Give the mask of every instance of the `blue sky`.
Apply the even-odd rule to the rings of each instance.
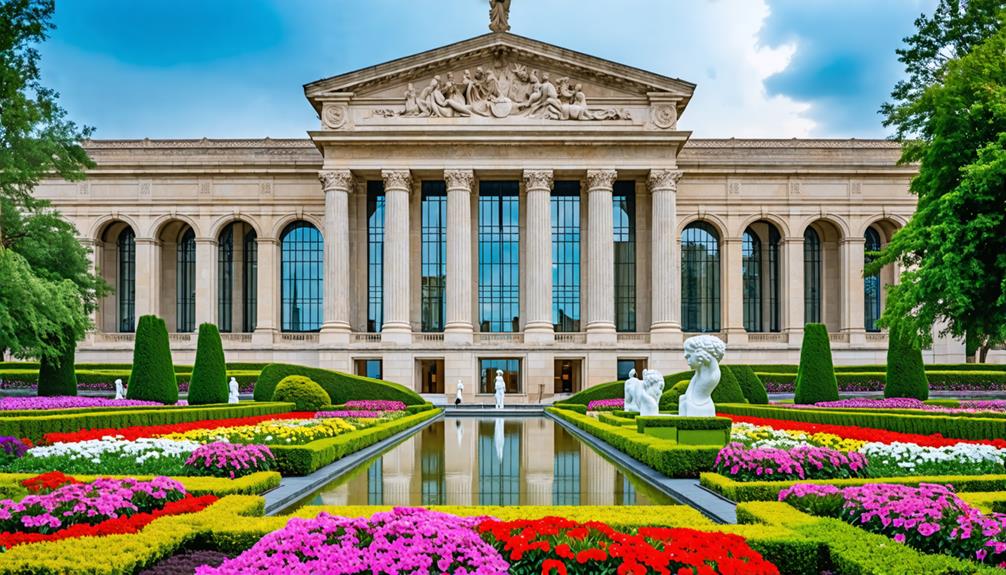
[[[63,0],[57,2],[56,29],[42,49],[44,81],[61,93],[63,103],[75,120],[97,127],[97,138],[302,137],[318,123],[301,87],[308,82],[462,40],[487,31],[488,0]],[[699,84],[680,125],[698,137],[886,137],[877,110],[902,72],[894,51],[912,30],[915,17],[933,9],[936,0],[536,0],[513,0],[511,24],[515,33]]]

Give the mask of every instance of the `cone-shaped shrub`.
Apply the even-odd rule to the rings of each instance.
[[[730,366],[739,383],[745,398],[752,404],[768,404],[768,399],[766,389],[763,383],[751,366],[744,365],[738,366]]]
[[[152,315],[139,317],[136,331],[132,369],[128,383],[127,398],[139,400],[153,401],[174,405],[178,400],[178,388],[171,356],[168,334],[164,320]]]
[[[804,336],[795,386],[795,393],[794,402],[798,404],[812,404],[825,401],[835,401],[839,400],[837,380],[834,371],[828,331],[826,325],[813,323],[805,326]]]
[[[921,350],[917,337],[907,328],[902,327],[901,324],[894,324],[889,331],[889,344],[887,360],[886,382],[884,390],[885,397],[892,398],[910,398],[925,400],[929,398],[929,387]]]
[[[732,366],[720,365],[721,375],[720,382],[713,391],[711,397],[714,403],[718,404],[729,403],[748,403],[743,393]]]
[[[38,379],[38,396],[77,396],[77,382],[75,368],[75,352],[76,342],[71,340],[59,359],[56,361],[43,358],[40,363]]]
[[[191,376],[188,394],[188,403],[192,405],[222,403],[226,403],[229,395],[225,359],[220,336],[217,326],[211,323],[203,323],[199,327],[196,357]]]

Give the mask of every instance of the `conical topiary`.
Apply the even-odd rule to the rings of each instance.
[[[713,391],[711,397],[715,404],[734,403],[748,403],[742,391],[737,378],[734,373],[732,366],[720,365],[721,378],[719,383]]]
[[[755,372],[751,366],[747,365],[729,366],[737,378],[743,393],[748,402],[752,404],[768,404],[768,397],[764,384]]]
[[[38,396],[77,396],[77,382],[75,370],[75,354],[76,342],[71,339],[58,360],[41,358],[38,379]]]
[[[136,331],[132,369],[128,384],[127,397],[130,399],[152,401],[168,404],[175,404],[178,400],[178,388],[172,360],[166,324],[163,319],[153,315],[139,317]]]
[[[886,381],[884,389],[884,396],[890,398],[913,398],[925,401],[929,396],[929,385],[925,370],[921,349],[917,338],[908,328],[898,324],[894,324],[889,331],[889,344],[887,356],[887,362]]]
[[[216,325],[211,323],[203,323],[199,327],[196,357],[189,384],[188,403],[192,405],[223,403],[227,403],[229,394],[224,354],[220,335]]]
[[[837,381],[834,370],[827,327],[823,324],[812,323],[805,326],[804,336],[796,380],[794,402],[798,404],[812,404],[825,401],[835,401],[839,399]]]

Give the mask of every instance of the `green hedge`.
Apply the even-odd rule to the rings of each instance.
[[[43,415],[53,415],[76,414],[117,411],[122,411],[126,409],[133,411],[149,411],[182,410],[190,409],[190,406],[174,404],[175,405],[145,405],[125,407],[111,407],[107,406],[75,408],[55,409],[45,410]],[[0,412],[0,422],[6,418],[27,417],[33,417],[41,415],[39,410],[5,410]],[[216,409],[233,407],[233,404],[226,404],[221,404],[200,406],[201,409],[208,408],[212,408]],[[252,405],[249,401],[243,405]]]
[[[730,367],[737,379],[744,396],[750,404],[768,404],[768,398],[766,389],[764,384],[752,368],[747,365],[731,365]]]
[[[899,321],[890,330],[884,393],[885,398],[912,398],[922,400],[928,399],[929,393],[929,384],[927,380],[921,348],[912,329],[903,325]]]
[[[426,402],[420,395],[401,385],[390,382],[323,369],[287,364],[274,363],[266,366],[262,371],[256,383],[253,397],[257,401],[267,401],[271,400],[277,384],[287,376],[295,375],[307,377],[317,383],[329,394],[332,404],[342,404],[350,400],[397,400],[409,405],[420,405]]]
[[[222,344],[219,332],[216,325],[211,323],[202,323],[199,328],[195,363],[192,372],[187,398],[189,405],[197,405],[219,403],[227,403],[229,396],[229,388]]]
[[[798,404],[812,404],[824,401],[835,401],[839,400],[838,387],[834,371],[828,331],[824,324],[816,323],[810,323],[805,326],[804,336],[800,356],[800,363],[796,378],[794,402]]]
[[[562,402],[564,403],[555,403],[553,407],[574,411],[585,415],[587,411],[586,404],[575,404]]]
[[[62,354],[56,361],[44,359],[39,364],[37,396],[77,396],[77,380],[74,368],[76,342],[74,341]]]
[[[597,417],[598,421],[611,425],[618,426],[628,426],[634,428],[636,424],[632,418],[626,418],[615,415],[614,412],[598,412]]]
[[[562,401],[565,404],[577,404],[588,405],[590,401],[608,399],[624,398],[624,381],[617,381],[615,382],[605,383],[592,386],[577,393]]]
[[[320,439],[304,445],[274,445],[269,446],[277,461],[277,469],[285,476],[300,476],[307,475],[343,457],[383,440],[422,422],[433,418],[442,412],[438,409],[428,410],[330,438]]]
[[[678,429],[691,430],[719,430],[730,429],[732,426],[732,422],[729,418],[721,417],[687,417],[673,416],[669,417],[665,416],[640,416],[635,418],[638,433],[642,433],[645,428],[673,427]]]
[[[689,380],[683,380],[676,383],[662,393],[659,403],[659,410],[662,412],[670,412],[677,413],[679,408],[679,399],[687,390],[689,384]],[[686,372],[690,374],[692,372]]]
[[[166,404],[175,404],[178,400],[178,387],[171,356],[169,340],[165,321],[157,316],[146,315],[139,318],[135,340],[132,368],[127,391],[127,399],[154,401]]]
[[[78,384],[113,384],[116,379],[121,379],[125,382],[129,380],[130,370],[106,370],[98,371],[78,368],[75,372]],[[39,370],[0,370],[0,381],[9,382],[20,382],[26,384],[37,384],[39,376]],[[230,370],[226,372],[226,378],[234,377],[241,384],[254,383],[258,380],[260,372],[251,370]],[[178,384],[189,382],[192,376],[190,372],[176,372],[175,377]]]
[[[290,402],[296,404],[296,411],[319,411],[323,406],[332,404],[329,395],[319,384],[304,376],[287,376],[277,384],[273,396],[273,401]]]

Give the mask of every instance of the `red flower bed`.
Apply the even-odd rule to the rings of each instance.
[[[913,443],[926,447],[938,447],[954,445],[960,443],[968,443],[992,445],[999,448],[1006,448],[1006,440],[1002,439],[986,440],[974,440],[946,438],[939,434],[926,435],[895,432],[873,428],[853,426],[819,424],[768,418],[743,416],[730,414],[717,414],[729,418],[733,421],[771,427],[780,430],[795,430],[810,433],[827,433],[850,439],[872,442],[889,443],[898,442]]]
[[[537,520],[521,520],[506,522],[488,518],[479,525],[479,532],[510,562],[511,572],[534,573],[569,575],[574,574],[615,573],[619,575],[644,575],[651,572],[684,575],[713,575],[717,574],[778,575],[778,569],[749,547],[743,538],[736,535],[696,531],[689,529],[643,527],[635,534],[621,533],[600,522],[579,523],[565,518],[548,517]]]
[[[78,480],[59,471],[52,471],[21,481],[21,485],[25,487],[31,493],[39,494],[42,493],[49,493],[63,485],[80,483]]]
[[[95,525],[80,523],[52,533],[30,533],[8,532],[0,533],[0,548],[7,549],[17,545],[89,536],[102,536],[135,533],[159,517],[189,513],[201,511],[219,499],[213,494],[199,497],[187,496],[183,499],[165,504],[163,508],[149,512],[120,517],[104,521]]]
[[[310,419],[314,418],[314,412],[292,412],[290,413],[227,419],[207,420],[165,425],[141,426],[87,430],[87,429],[67,433],[57,432],[49,433],[44,435],[45,442],[49,444],[59,442],[69,443],[95,439],[99,439],[105,436],[121,436],[128,440],[133,440],[143,437],[151,437],[196,429],[213,429],[233,426],[252,425],[265,421],[287,419]]]

